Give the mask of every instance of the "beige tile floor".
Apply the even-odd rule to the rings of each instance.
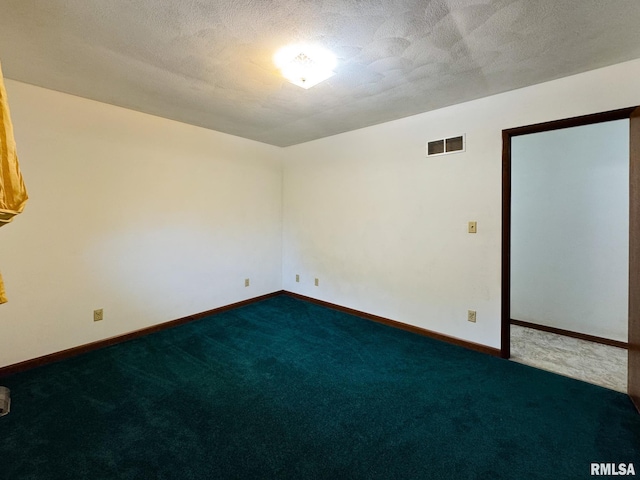
[[[627,392],[627,350],[615,347],[518,326],[511,324],[511,360],[545,370],[581,380],[625,393]]]

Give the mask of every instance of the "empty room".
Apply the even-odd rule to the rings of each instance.
[[[640,475],[640,2],[636,0],[426,0],[218,1],[196,0],[0,0],[0,478],[14,479],[574,479]],[[552,334],[556,343],[533,347],[534,338]],[[570,148],[563,133],[582,128]],[[578,338],[571,358],[557,356]],[[623,373],[613,386],[609,365]],[[595,378],[572,375],[589,369]]]

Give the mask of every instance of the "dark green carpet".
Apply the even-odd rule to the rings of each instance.
[[[590,462],[631,462],[640,470],[640,418],[625,395],[367,321],[285,296],[281,296],[99,351],[2,379],[12,392],[12,412],[0,420],[0,478],[7,479],[375,479],[590,479]]]

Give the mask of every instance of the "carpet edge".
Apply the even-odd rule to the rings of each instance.
[[[500,358],[500,349],[454,337],[416,326],[347,307],[346,307],[285,290],[283,290],[282,294],[313,303],[329,308],[353,315],[358,317],[417,334],[486,354]]]
[[[8,376],[34,368],[56,362],[120,343],[167,329],[175,327],[212,315],[220,313],[271,298],[283,294],[283,289],[273,292],[201,312],[177,319],[164,322],[147,327],[111,337],[49,354],[2,367],[0,367],[0,378]]]

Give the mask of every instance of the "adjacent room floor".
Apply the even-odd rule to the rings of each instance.
[[[511,360],[545,370],[601,386],[624,393],[627,393],[627,350],[620,348],[519,326],[511,324]]]

